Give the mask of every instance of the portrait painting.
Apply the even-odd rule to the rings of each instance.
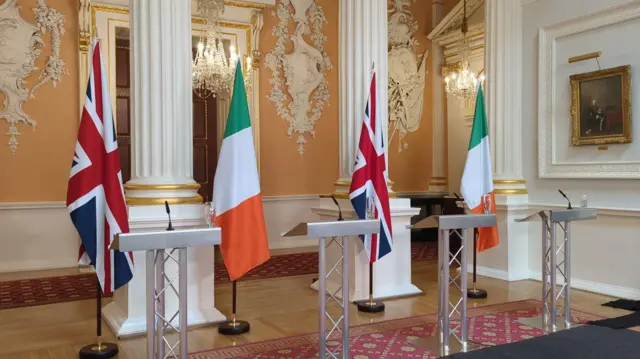
[[[620,143],[630,143],[632,139],[631,102],[630,65],[573,75],[570,77],[572,96],[571,106],[572,128],[572,146],[611,144]]]

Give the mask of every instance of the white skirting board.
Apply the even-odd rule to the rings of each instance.
[[[79,238],[70,218],[64,202],[36,202],[0,203],[0,243],[3,249],[0,253],[0,272],[11,272],[68,268],[77,267]],[[303,196],[286,196],[264,197],[263,202],[270,249],[276,249],[317,246],[317,240],[303,237],[282,239],[281,234],[299,222],[319,220],[318,216],[312,213],[311,208],[319,204],[319,195],[305,195]],[[150,211],[144,220],[137,222],[134,227],[149,228],[166,225],[167,217],[163,207],[157,211]],[[172,220],[174,227],[198,224],[191,220],[181,220],[178,213],[173,213]]]
[[[0,203],[0,243],[2,247],[0,254],[0,272],[11,272],[65,268],[77,266],[79,238],[70,218],[64,202],[40,202],[36,203]]]
[[[627,288],[608,284],[595,282],[587,280],[572,278],[571,283],[572,288],[610,296],[620,298],[635,300],[640,300],[640,290],[631,288]],[[500,270],[478,266],[477,269],[477,274],[481,276],[509,281],[507,272]],[[531,271],[525,280],[530,280],[541,281],[541,273]],[[564,284],[564,280],[558,279],[558,285]],[[472,273],[473,269],[470,264],[468,271]],[[482,288],[481,279],[477,282],[481,284],[477,285]]]

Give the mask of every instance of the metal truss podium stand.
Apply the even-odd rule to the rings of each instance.
[[[188,328],[187,315],[187,248],[191,247],[219,245],[221,241],[221,228],[198,228],[194,229],[125,233],[117,235],[110,249],[117,249],[121,251],[146,251],[147,323],[147,359],[164,359],[170,357],[181,359],[188,359],[187,332]],[[165,292],[172,290],[178,298],[178,310],[170,316],[165,314]],[[178,265],[178,272],[170,278],[165,272],[165,265],[170,259]],[[178,340],[173,342],[165,335],[168,328],[178,333]],[[178,317],[178,326],[172,323]],[[178,283],[178,290],[175,286],[176,278]],[[179,353],[175,350],[179,347]]]
[[[285,237],[306,236],[319,239],[319,358],[340,358],[349,359],[349,291],[350,287],[349,280],[350,271],[349,236],[355,236],[379,233],[380,227],[380,219],[374,220],[361,220],[339,221],[307,223],[301,223],[281,236]],[[330,265],[331,270],[327,271],[326,250],[332,243],[342,247],[342,255],[335,263]],[[342,278],[342,286],[333,293],[326,290],[326,279],[334,272]],[[332,336],[336,330],[342,334],[342,347],[340,352],[340,346],[331,346],[335,349],[327,348],[327,342]],[[333,299],[341,309],[340,315],[332,316],[327,309],[327,302]],[[330,322],[331,328],[327,332],[326,319]],[[341,301],[335,296],[341,292]],[[342,237],[339,241],[338,237]],[[340,270],[340,262],[342,267]]]
[[[467,352],[479,348],[480,346],[468,340],[467,300],[468,264],[467,257],[469,243],[473,243],[473,238],[469,238],[469,229],[472,234],[474,228],[495,226],[497,221],[495,214],[469,214],[465,215],[438,215],[429,217],[410,227],[412,229],[438,228],[438,288],[439,292],[438,309],[438,333],[434,336],[427,338],[412,340],[410,342],[427,350],[444,356],[460,352]],[[449,241],[451,230],[461,238],[461,246],[454,254],[450,250]],[[451,278],[451,267],[452,263],[457,263],[461,270],[455,277]],[[457,288],[455,297],[450,296],[450,284]],[[452,320],[458,320],[458,325],[451,329]]]
[[[520,319],[519,323],[549,332],[554,332],[564,329],[568,329],[576,325],[571,322],[571,223],[575,221],[597,219],[597,210],[588,208],[571,209],[544,211],[537,212],[517,221],[524,222],[533,220],[536,216],[540,216],[542,225],[542,315],[536,317]],[[556,229],[558,225],[562,232],[561,240],[557,240]],[[558,283],[557,273],[560,274],[561,283]]]

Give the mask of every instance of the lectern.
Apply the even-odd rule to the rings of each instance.
[[[219,245],[221,241],[221,228],[195,228],[181,230],[136,232],[117,234],[110,248],[122,251],[146,251],[147,325],[147,359],[162,359],[171,356],[181,359],[188,359],[187,336],[187,247],[194,247]],[[172,290],[178,298],[179,305],[177,311],[169,316],[165,312],[165,292]],[[170,277],[165,272],[165,263],[170,260],[178,264],[178,273]],[[169,337],[165,336],[167,328],[178,332],[178,340],[172,343]],[[175,285],[176,278],[178,283],[178,289]],[[179,345],[179,354],[175,352]]]
[[[319,358],[349,358],[349,272],[349,244],[350,236],[366,235],[379,233],[380,227],[380,219],[358,220],[301,223],[282,235],[283,237],[306,236],[319,239]],[[335,263],[331,264],[331,268],[327,273],[326,250],[332,243],[342,247],[342,255]],[[336,292],[332,293],[326,289],[326,280],[333,272],[342,278],[342,287]],[[327,347],[327,340],[333,336],[333,331],[342,332],[342,353],[337,349],[341,346],[335,346],[335,351]],[[332,298],[341,309],[340,316],[333,316],[327,310],[326,305]],[[331,328],[327,333],[326,318],[330,320]],[[336,296],[337,292],[341,292],[341,301]],[[342,260],[342,271],[338,268]],[[340,241],[337,237],[342,237]]]
[[[438,307],[438,332],[435,337],[411,340],[411,343],[443,356],[461,352],[468,352],[480,346],[468,341],[467,302],[467,256],[469,241],[469,229],[473,234],[473,229],[483,227],[494,227],[497,221],[495,214],[468,214],[466,215],[438,215],[429,217],[410,227],[413,229],[438,228],[438,288],[439,292]],[[450,235],[452,231],[461,239],[460,247],[452,252],[450,248]],[[452,263],[457,263],[461,270],[454,278],[450,276]],[[459,292],[458,299],[452,301],[450,295],[450,285],[454,286]],[[450,319],[459,319],[459,323],[453,330],[450,326]]]
[[[597,219],[597,210],[589,208],[574,208],[570,209],[543,211],[537,212],[516,221],[521,222],[531,221],[538,216],[542,219],[542,315],[536,317],[519,319],[518,322],[532,327],[550,332],[554,332],[574,326],[571,322],[571,298],[570,294],[571,286],[571,222]],[[557,241],[556,230],[557,225],[561,228],[562,234],[561,240]],[[560,274],[563,284],[558,289],[557,273]],[[560,263],[557,255],[560,254]],[[557,322],[559,316],[561,320]]]

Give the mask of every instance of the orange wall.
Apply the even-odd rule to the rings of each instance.
[[[272,34],[272,27],[277,24],[278,19],[272,15],[273,8],[264,9],[264,24],[260,39],[261,62],[260,67],[260,136],[261,188],[263,195],[269,196],[278,195],[317,194],[331,193],[339,174],[339,90],[338,86],[339,72],[339,40],[338,36],[339,12],[338,0],[318,0],[317,2],[324,10],[327,20],[323,27],[324,33],[327,38],[324,47],[333,65],[333,69],[327,72],[327,79],[330,98],[315,126],[315,139],[306,134],[305,154],[301,157],[298,153],[297,135],[293,134],[290,139],[287,134],[288,122],[280,117],[276,110],[276,105],[267,98],[271,87],[269,81],[272,77],[272,72],[265,64],[265,58],[277,39]],[[292,19],[289,29],[289,34],[295,33],[295,25]]]
[[[78,0],[48,0],[46,4],[65,15],[65,32],[62,36],[61,56],[70,74],[64,76],[55,89],[50,82],[35,92],[36,99],[29,99],[23,106],[24,111],[38,123],[35,130],[24,124],[17,124],[18,129],[22,135],[18,137],[19,146],[14,156],[7,144],[9,137],[5,135],[9,126],[4,119],[0,119],[0,202],[61,201],[66,199],[66,189],[74,148],[79,117],[78,38]],[[36,7],[36,0],[19,0],[20,12],[28,22],[35,23],[32,9]],[[40,56],[35,65],[42,69],[48,56],[51,52],[50,33],[44,36],[45,43]],[[27,79],[26,87],[30,89],[37,81],[41,71],[36,70]],[[4,99],[0,93],[0,107]]]
[[[418,22],[418,28],[414,35],[419,44],[415,52],[421,55],[425,50],[429,50],[427,61],[427,73],[425,85],[423,109],[421,123],[418,130],[405,136],[406,143],[408,143],[408,148],[404,148],[399,152],[399,140],[397,135],[392,138],[389,147],[389,174],[391,181],[396,182],[392,189],[397,192],[418,192],[428,190],[432,167],[432,125],[433,121],[432,104],[432,74],[440,69],[433,69],[431,64],[432,44],[426,37],[431,30],[432,7],[430,1],[411,2],[411,9],[414,20]]]

